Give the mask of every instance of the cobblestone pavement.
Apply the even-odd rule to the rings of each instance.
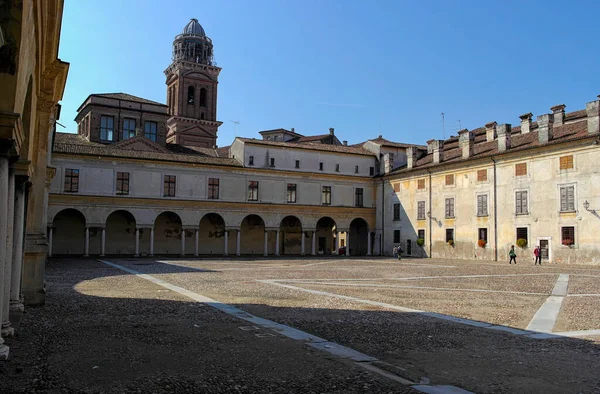
[[[600,308],[600,267],[547,265],[541,266],[426,259],[410,260],[325,258],[287,259],[107,259],[112,263],[241,309],[256,316],[281,323],[353,349],[380,360],[385,369],[404,379],[436,385],[454,385],[476,393],[600,393],[600,330]],[[43,308],[29,309],[12,348],[12,357],[0,377],[0,391],[49,392],[315,392],[413,392],[412,388],[365,370],[357,363],[316,350],[264,328],[258,328],[135,275],[93,260],[53,260],[48,267],[48,304]],[[557,316],[539,320],[561,339],[537,339],[526,329],[549,303],[560,300]],[[557,291],[558,276],[569,281],[565,295]],[[586,330],[581,337],[562,337],[575,330]],[[472,320],[459,322],[448,320],[451,316]]]

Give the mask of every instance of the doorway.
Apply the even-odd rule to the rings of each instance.
[[[412,255],[412,240],[408,239],[407,238],[406,245],[406,254],[408,255]]]
[[[541,253],[540,253],[542,261],[547,262],[551,262],[552,258],[551,241],[551,237],[538,237],[537,240],[537,244],[538,246],[539,244]]]

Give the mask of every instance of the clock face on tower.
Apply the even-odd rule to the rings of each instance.
[[[212,148],[216,147],[217,132],[221,122],[216,120],[218,76],[221,70],[214,61],[212,40],[208,37],[197,19],[192,19],[174,39],[173,45],[172,64],[165,70],[167,90],[167,103],[170,117],[168,121],[167,142],[200,147]]]

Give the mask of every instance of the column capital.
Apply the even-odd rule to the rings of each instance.
[[[199,226],[197,225],[182,225],[182,229],[185,230],[198,230],[199,228]]]
[[[225,231],[241,231],[241,227],[231,226],[226,226],[225,229]]]

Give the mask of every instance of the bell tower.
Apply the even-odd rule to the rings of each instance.
[[[217,94],[218,78],[221,68],[217,67],[213,57],[213,45],[211,39],[207,37],[204,30],[197,19],[191,19],[180,34],[175,37],[173,44],[172,62],[165,71],[167,90],[167,104],[170,117],[167,121],[167,142],[184,145],[211,148],[215,148],[216,144],[218,128],[222,123],[217,120]]]

